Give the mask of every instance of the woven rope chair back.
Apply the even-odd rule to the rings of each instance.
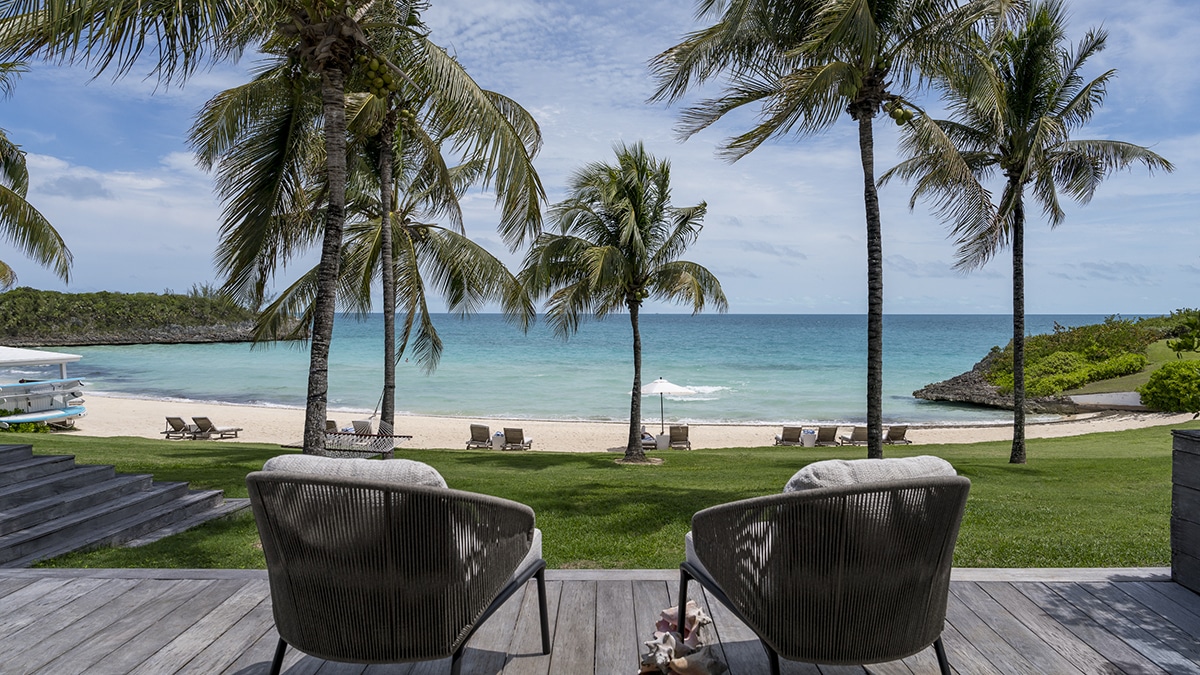
[[[529,551],[535,519],[530,507],[503,499],[441,488],[398,485],[384,482],[280,472],[254,472],[246,478],[267,564],[275,622],[280,636],[291,646],[323,659],[360,663],[389,663],[450,657]]]
[[[735,502],[700,511],[693,517],[693,536],[698,557],[753,630],[784,658],[816,663],[859,664],[888,661],[908,656],[930,645],[943,631],[952,558],[970,482],[961,476],[802,491]]]

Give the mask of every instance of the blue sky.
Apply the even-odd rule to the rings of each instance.
[[[731,165],[713,156],[719,141],[748,127],[750,115],[730,120],[680,143],[674,133],[678,109],[644,103],[653,88],[646,61],[697,27],[691,1],[615,0],[604,3],[530,0],[435,0],[425,16],[435,40],[455,53],[482,86],[507,94],[529,109],[541,125],[545,145],[536,162],[551,201],[560,200],[569,173],[585,162],[610,159],[614,142],[643,140],[652,153],[672,160],[673,198],[678,206],[708,201],[705,231],[686,257],[709,267],[721,280],[734,313],[862,313],[866,310],[864,224],[856,128],[848,116],[819,137],[776,141]],[[197,168],[184,140],[194,114],[215,92],[243,81],[252,58],[199,73],[182,88],[162,88],[138,71],[120,81],[71,68],[33,63],[10,99],[0,102],[0,125],[28,154],[32,202],[54,223],[76,256],[72,282],[66,286],[0,241],[0,257],[16,269],[20,284],[55,290],[178,291],[216,280],[211,262],[221,213],[209,177]],[[1068,220],[1053,232],[1033,210],[1025,245],[1028,313],[1160,313],[1197,304],[1200,270],[1197,185],[1200,93],[1200,17],[1188,0],[1069,0],[1072,43],[1093,25],[1109,31],[1108,49],[1089,62],[1089,78],[1115,67],[1119,72],[1102,110],[1077,138],[1113,138],[1150,146],[1175,164],[1175,174],[1124,172],[1111,177],[1088,206],[1068,206]],[[909,212],[907,187],[896,182],[881,189],[885,266],[885,311],[892,313],[1008,313],[1011,308],[1011,260],[1007,252],[968,276],[952,271],[953,249],[941,224],[921,205]],[[499,242],[492,196],[475,190],[465,201],[468,233],[514,267],[520,260]],[[876,124],[876,166],[879,173],[895,164],[896,129],[886,117]],[[647,311],[685,311],[651,304]]]

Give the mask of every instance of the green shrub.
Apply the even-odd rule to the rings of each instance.
[[[1136,353],[1127,353],[1091,366],[1091,376],[1089,381],[1096,381],[1115,378],[1139,372],[1147,365],[1148,359],[1144,354]]]
[[[1148,382],[1139,389],[1142,403],[1151,409],[1169,412],[1200,412],[1200,361],[1176,361],[1166,363],[1151,375]]]
[[[0,432],[15,433],[46,433],[50,431],[49,427],[43,423],[31,422],[24,423],[8,424],[7,428],[0,428]],[[11,415],[21,414],[26,411],[19,409],[0,409],[0,417]]]
[[[1089,365],[1086,359],[1080,354],[1073,352],[1061,352],[1055,352],[1035,363],[1028,366],[1026,370],[1026,378],[1037,377],[1045,377],[1054,375],[1065,374],[1087,369]]]

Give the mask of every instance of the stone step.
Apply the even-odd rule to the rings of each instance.
[[[104,526],[94,528],[72,540],[65,540],[31,551],[20,557],[0,563],[0,567],[26,567],[36,562],[76,551],[84,551],[109,546],[119,545],[158,530],[219,505],[224,496],[221,490],[190,491],[178,498],[152,508],[146,509]]]
[[[101,465],[77,465],[70,470],[43,476],[0,488],[0,512],[26,503],[66,492],[77,488],[111,479],[116,475],[114,467]]]
[[[12,462],[30,458],[32,455],[32,446],[28,444],[0,444],[0,466]]]
[[[102,505],[96,506],[48,521],[27,529],[0,536],[0,566],[11,567],[13,561],[36,555],[40,551],[56,549],[67,545],[72,550],[106,543],[100,533],[115,524],[155,510],[189,493],[187,483],[173,483],[153,483],[149,489],[135,493],[121,496]]]
[[[151,486],[152,476],[148,474],[122,474],[43,497],[39,499],[28,500],[20,506],[0,510],[0,536],[30,528],[47,521],[110,502],[116,498],[133,493],[145,491]],[[83,466],[70,473],[97,473],[83,471]],[[112,467],[94,467],[107,468],[111,471]]]
[[[140,547],[187,530],[210,521],[229,517],[248,510],[250,506],[249,498],[234,498],[224,500],[221,504],[190,516],[184,519],[134,539],[124,542],[123,546],[132,547]]]
[[[11,485],[43,476],[68,470],[75,466],[73,456],[35,456],[0,465],[0,487]]]

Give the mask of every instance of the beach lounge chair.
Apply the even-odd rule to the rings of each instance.
[[[801,437],[802,427],[791,427],[785,426],[782,430],[782,435],[775,435],[775,445],[801,445]]]
[[[335,420],[327,419],[325,429],[326,432],[338,432],[339,430],[337,422]]]
[[[243,429],[234,427],[216,427],[208,417],[192,417],[193,420],[198,429],[193,438],[201,438],[210,439],[214,437],[221,438],[236,438]]]
[[[471,424],[470,429],[471,437],[466,443],[466,449],[477,448],[485,448],[490,449],[492,446],[490,429],[487,425]]]
[[[838,426],[820,426],[817,430],[815,445],[820,446],[833,446],[838,445],[837,436]]]
[[[885,444],[910,444],[913,442],[905,438],[908,425],[898,425],[889,427],[886,435],[882,442]]]
[[[505,428],[504,430],[504,442],[501,447],[502,450],[526,450],[530,449],[533,441],[532,437],[525,437],[521,428]]]
[[[685,425],[681,426],[669,426],[669,446],[670,448],[691,450],[691,444],[688,437],[689,427]]]
[[[166,419],[166,429],[162,433],[168,439],[175,439],[194,438],[199,429],[195,424],[190,424],[185,422],[182,417],[172,417],[168,416]]]
[[[691,531],[685,538],[686,559],[680,566],[679,604],[686,602],[689,581],[696,580],[706,589],[709,602],[719,601],[758,636],[767,654],[770,674],[780,674],[779,658],[818,664],[860,665],[896,661],[932,647],[942,675],[952,673],[942,644],[953,553],[971,481],[955,474],[949,464],[932,456],[912,458],[817,462],[797,473],[788,484],[793,491],[714,506],[694,514]]]
[[[866,445],[868,442],[866,426],[854,426],[850,436],[841,435],[839,439],[841,445]]]
[[[655,436],[647,431],[645,426],[641,426],[641,440],[643,453],[657,449],[657,440]]]
[[[465,646],[482,624],[531,579],[536,579],[542,655],[551,653],[540,531],[534,527],[534,512],[526,505],[496,497],[449,489],[433,467],[409,460],[336,459],[306,455],[286,455],[269,460],[263,470],[247,475],[246,483],[266,562],[275,625],[279,639],[269,673],[279,674],[288,646],[324,660],[361,664],[429,661],[451,657],[449,672],[458,675]]]

